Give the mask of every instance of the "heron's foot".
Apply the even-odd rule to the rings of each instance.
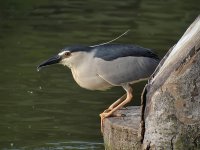
[[[108,117],[112,115],[113,114],[109,112],[111,111],[107,112],[104,111],[104,112],[100,114],[100,117],[103,118],[103,119]]]
[[[105,110],[104,112],[100,114],[101,122],[101,132],[103,135],[103,130],[104,128],[103,123],[105,118],[109,117],[111,114],[109,112],[105,112],[108,110]]]
[[[103,127],[104,129],[103,123],[104,119],[108,117],[114,116],[115,117],[124,117],[127,115],[123,114],[119,114],[121,113],[116,114],[112,114],[114,113],[110,111],[112,110],[109,110],[108,112],[104,112],[108,110],[106,110],[102,113],[100,114],[101,120],[101,131],[103,134]]]

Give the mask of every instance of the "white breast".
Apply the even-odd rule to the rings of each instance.
[[[74,80],[78,83],[77,84],[84,88],[91,90],[105,90],[111,87],[113,85],[111,85],[96,74],[91,73],[93,72],[85,71],[77,71],[77,69],[73,69],[75,68],[71,69]]]
[[[96,71],[96,67],[94,65],[93,58],[92,58],[93,56],[88,57],[88,55],[86,55],[84,59],[83,55],[84,56],[82,53],[81,63],[73,64],[71,68],[72,74],[74,79],[78,84],[79,85],[84,88],[92,90],[104,90],[109,88],[113,85],[110,84],[100,77],[98,75]]]

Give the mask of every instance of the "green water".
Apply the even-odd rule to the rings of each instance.
[[[102,137],[100,131],[100,122],[98,114],[102,111],[125,92],[120,88],[114,88],[105,92],[97,91],[90,91],[80,88],[72,78],[70,71],[66,68],[61,66],[53,66],[39,72],[36,71],[36,66],[44,60],[55,54],[66,45],[79,44],[93,45],[108,41],[114,38],[129,29],[131,29],[129,34],[119,39],[117,43],[132,43],[155,49],[161,58],[170,47],[174,45],[188,26],[197,16],[200,12],[200,0],[126,0],[122,1],[106,0],[44,0],[37,1],[33,0],[0,0],[0,102],[0,148],[5,150],[32,149],[36,150],[53,149],[61,150],[66,149],[73,150],[77,149],[100,150],[104,149]],[[134,95],[135,101],[131,105],[140,105],[140,94],[145,82],[134,85]]]

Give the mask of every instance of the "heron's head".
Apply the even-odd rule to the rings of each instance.
[[[40,64],[37,68],[38,72],[41,68],[54,64],[61,64],[65,66],[68,66],[70,68],[74,65],[72,64],[82,63],[80,62],[82,57],[84,57],[85,54],[86,56],[89,51],[90,53],[91,48],[87,46],[69,46],[71,47],[67,47],[63,49],[56,55],[52,57]]]

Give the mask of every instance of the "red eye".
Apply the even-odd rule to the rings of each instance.
[[[67,57],[71,55],[71,53],[69,52],[67,52],[66,51],[65,56],[67,56]]]

